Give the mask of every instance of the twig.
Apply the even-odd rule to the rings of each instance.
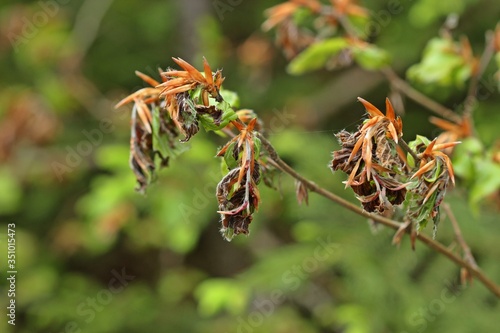
[[[382,74],[390,81],[391,85],[411,99],[425,107],[431,111],[442,117],[450,120],[458,124],[461,122],[462,118],[450,109],[442,105],[418,91],[409,85],[406,81],[402,79],[396,74],[392,68],[387,67],[381,70]]]
[[[464,254],[464,259],[468,261],[473,267],[478,267],[476,262],[468,245],[464,239],[457,220],[452,211],[450,207],[447,203],[443,203],[442,207],[446,211],[446,215],[447,215],[452,225],[455,235],[456,240],[462,249]]]
[[[286,173],[297,180],[301,181],[307,189],[320,195],[340,205],[357,214],[373,220],[393,229],[397,230],[401,227],[401,223],[381,216],[364,211],[363,209],[352,203],[319,186],[301,175],[282,160],[270,142],[261,134],[257,133],[258,137],[269,154],[270,158],[275,161],[278,166]],[[500,299],[500,287],[487,277],[477,266],[473,265],[467,260],[463,259],[438,242],[421,233],[416,236],[420,241],[432,249],[442,254],[458,265],[465,268],[496,296]]]
[[[337,20],[345,31],[349,37],[356,38],[357,38],[357,33],[355,29],[348,19],[344,14],[340,13],[334,8],[330,6],[323,6],[322,10],[321,11],[324,16],[329,16]]]
[[[79,50],[81,59],[83,59],[97,37],[99,28],[104,16],[112,4],[113,0],[88,0],[83,3],[76,16],[73,31],[74,38],[78,41]]]
[[[476,72],[472,75],[469,87],[467,96],[464,102],[464,109],[463,111],[464,117],[470,117],[473,111],[474,107],[477,97],[477,91],[480,79],[484,73],[486,69],[492,58],[495,51],[495,40],[493,31],[487,31],[486,36],[486,44],[485,49],[482,55],[479,63],[479,67]]]
[[[408,153],[413,157],[415,164],[416,166],[420,160],[420,159],[416,154],[408,145],[405,140],[401,137],[398,142],[398,143],[403,150]]]

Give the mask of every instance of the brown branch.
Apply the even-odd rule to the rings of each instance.
[[[471,117],[477,98],[477,92],[480,79],[484,73],[494,54],[495,50],[495,37],[493,31],[487,31],[486,36],[486,44],[485,49],[482,55],[479,63],[479,67],[472,76],[469,87],[467,96],[464,101],[464,109],[463,111],[464,117]]]
[[[461,231],[457,220],[450,207],[447,203],[443,203],[442,207],[445,211],[452,225],[455,235],[455,237],[462,250],[464,254],[464,259],[468,261],[473,267],[478,267],[476,262],[469,247],[464,238]]]
[[[413,158],[416,166],[419,163],[420,159],[417,155],[408,145],[405,140],[401,137],[398,142],[399,146],[406,152],[409,153]]]
[[[381,70],[382,74],[386,77],[394,88],[406,95],[406,96],[440,116],[447,119],[459,124],[461,123],[461,117],[452,110],[442,105],[410,86],[406,81],[402,79],[396,74],[392,68],[388,67]]]
[[[369,218],[379,223],[396,230],[400,229],[401,223],[378,215],[366,212],[361,208],[354,204],[319,186],[301,175],[282,160],[270,142],[261,134],[257,133],[258,136],[271,159],[286,173],[297,180],[301,181],[307,189],[320,195],[342,206],[355,213],[364,217]],[[496,296],[500,299],[500,287],[487,277],[478,267],[473,265],[468,261],[463,259],[451,251],[446,247],[440,243],[421,233],[416,236],[421,242],[425,244],[430,248],[442,254],[458,265],[465,268]]]

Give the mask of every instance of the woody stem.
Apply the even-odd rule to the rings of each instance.
[[[399,146],[406,152],[410,154],[413,158],[415,162],[415,166],[420,160],[420,159],[412,149],[411,149],[403,138],[400,138],[398,141]]]
[[[431,111],[444,118],[452,121],[458,124],[461,122],[461,117],[450,109],[444,106],[415,89],[404,80],[400,78],[392,68],[388,67],[381,70],[382,74],[388,79],[392,86],[396,88],[397,90],[416,102],[425,107]]]
[[[356,205],[319,186],[315,183],[306,178],[301,175],[281,159],[272,145],[261,133],[256,133],[257,137],[261,140],[263,146],[269,154],[270,158],[276,163],[281,170],[302,183],[307,189],[320,195],[338,204],[359,215],[373,220],[379,223],[396,230],[400,229],[401,223],[385,217],[364,211],[363,209]],[[500,299],[500,287],[488,277],[485,274],[480,268],[470,263],[469,261],[462,258],[440,243],[421,233],[417,235],[417,239],[432,249],[442,254],[458,265],[465,268],[478,280],[496,296]]]

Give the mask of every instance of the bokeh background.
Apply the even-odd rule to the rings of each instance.
[[[500,302],[477,281],[463,289],[458,282],[459,267],[419,243],[413,252],[406,238],[399,249],[391,245],[393,231],[370,226],[367,221],[320,197],[311,194],[309,206],[296,204],[294,182],[284,175],[278,178],[279,190],[262,187],[262,205],[251,226],[251,235],[226,242],[219,233],[215,187],[221,175],[215,152],[225,139],[201,133],[190,142],[192,148],[164,169],[144,197],[134,191],[135,179],[128,165],[130,109],[113,110],[114,103],[143,85],[134,70],[156,77],[157,69],[175,65],[170,57],[178,56],[200,67],[204,55],[213,68],[224,68],[225,88],[238,92],[243,106],[255,110],[268,126],[267,135],[285,160],[302,173],[327,188],[355,202],[350,192],[343,189],[344,175],[334,174],[327,168],[333,150],[339,148],[333,134],[344,128],[352,129],[362,121],[364,110],[355,98],[360,95],[380,106],[391,90],[382,75],[352,66],[338,71],[318,71],[302,76],[291,76],[285,71],[287,62],[273,42],[273,33],[262,33],[263,11],[279,1],[179,0],[162,1],[62,0],[17,1],[3,0],[0,9],[0,235],[2,272],[0,332],[303,332],[498,332]],[[403,11],[383,20],[375,42],[392,53],[394,69],[403,76],[407,68],[419,60],[426,42],[436,35],[450,12],[461,15],[454,35],[468,35],[475,53],[483,52],[485,30],[494,28],[500,16],[497,0],[400,1]],[[479,264],[493,280],[500,282],[498,197],[489,196],[471,210],[467,183],[460,180],[447,197]],[[7,324],[5,313],[7,304],[5,272],[7,223],[16,223],[17,259],[16,327]],[[494,146],[498,139],[499,118],[497,86],[475,111],[476,132],[485,146]],[[430,113],[409,100],[404,100],[404,132],[408,142],[418,133],[433,137],[440,132],[427,121]],[[466,86],[451,93],[436,93],[433,97],[452,108],[465,98]],[[458,251],[449,222],[443,220],[437,239]],[[379,14],[392,1],[365,1],[364,5]]]

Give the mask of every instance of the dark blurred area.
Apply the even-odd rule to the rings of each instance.
[[[336,71],[319,70],[302,76],[287,75],[285,58],[273,42],[274,34],[261,32],[264,10],[280,1],[178,0],[163,1],[61,0],[21,1],[3,0],[0,13],[0,245],[6,249],[7,225],[14,223],[17,251],[16,326],[8,325],[5,314],[0,321],[0,332],[248,332],[333,332],[337,333],[404,332],[493,332],[498,330],[499,301],[478,282],[464,288],[459,285],[459,268],[420,243],[414,252],[406,238],[399,249],[391,245],[393,231],[372,227],[360,217],[312,193],[308,205],[296,205],[294,180],[280,175],[278,190],[261,187],[262,206],[251,224],[251,235],[227,242],[220,237],[215,188],[221,177],[219,161],[213,156],[226,139],[202,132],[189,143],[191,149],[163,169],[145,196],[135,192],[135,177],[129,168],[130,108],[113,109],[118,100],[146,85],[134,74],[135,69],[158,79],[158,68],[175,67],[171,57],[180,57],[201,69],[204,55],[213,68],[223,68],[224,87],[238,93],[243,107],[255,110],[267,126],[266,133],[284,160],[318,184],[355,202],[350,192],[344,190],[344,177],[327,169],[332,151],[339,146],[333,134],[345,128],[353,129],[363,121],[364,109],[355,99],[358,95],[381,107],[392,89],[382,75],[352,66]],[[427,41],[438,34],[449,13],[460,15],[454,36],[467,35],[476,54],[484,49],[484,31],[494,28],[500,17],[500,8],[495,0],[400,1],[402,13],[388,17],[381,15],[391,1],[362,1],[382,27],[373,41],[391,53],[394,68],[403,78],[409,66],[419,61]],[[468,183],[459,179],[447,198],[481,268],[495,281],[500,282],[499,197],[492,194],[471,208]],[[479,138],[486,147],[497,145],[500,121],[498,87],[494,86],[491,94],[479,104],[473,116]],[[417,133],[433,138],[441,132],[427,121],[431,113],[411,101],[396,95],[394,104],[403,117],[405,138],[412,140]],[[459,252],[450,224],[444,219],[436,239]],[[453,109],[467,94],[466,87],[434,98]],[[7,258],[2,249],[1,314],[8,306],[5,270]],[[484,77],[491,78],[495,70],[493,65]]]

